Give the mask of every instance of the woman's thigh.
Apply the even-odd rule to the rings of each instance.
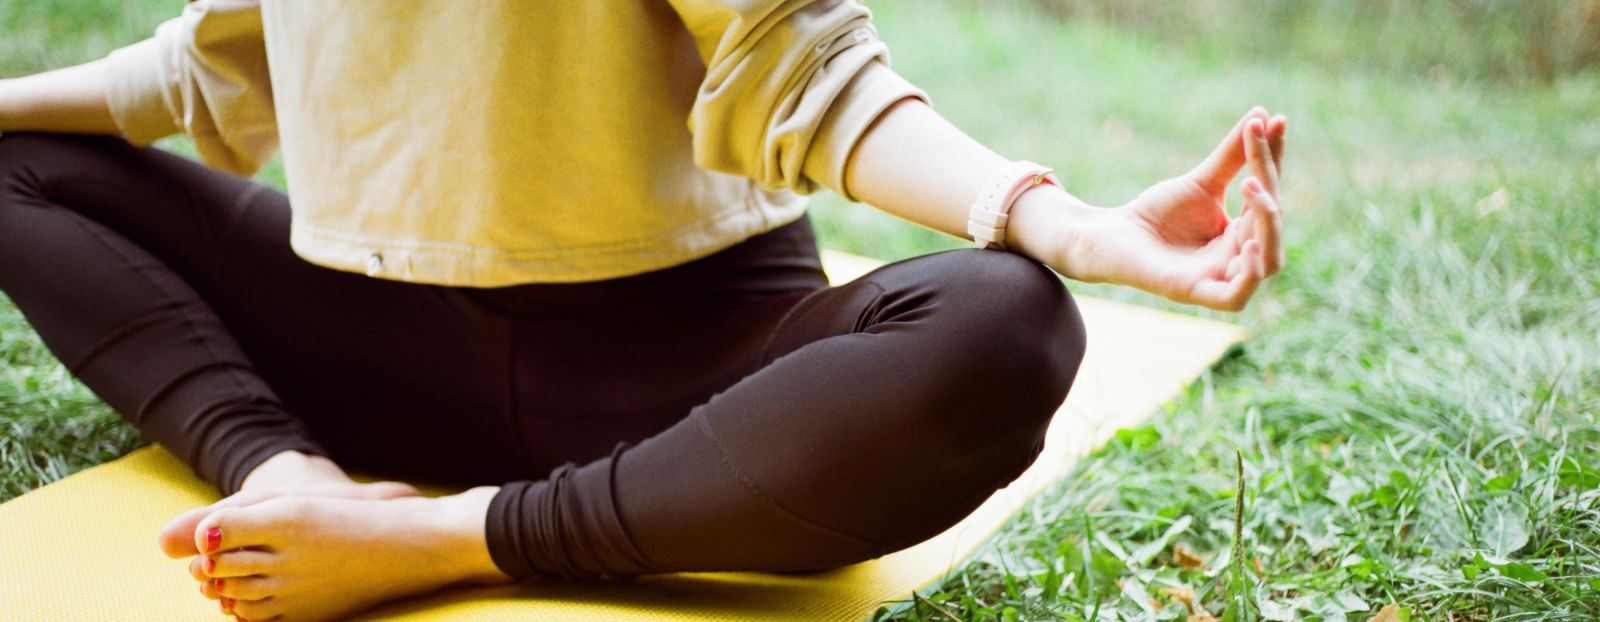
[[[254,365],[255,370],[338,461],[399,476],[485,483],[542,476],[557,464],[600,458],[619,442],[643,440],[682,419],[690,410],[760,368],[771,332],[796,302],[826,286],[809,221],[803,219],[687,264],[630,277],[579,284],[537,284],[491,289],[454,288],[381,280],[309,264],[289,248],[289,198],[279,191],[156,149],[136,148],[117,138],[55,135],[9,135],[9,149],[26,153],[30,192],[104,226],[153,255],[203,298]]]
[[[827,287],[809,220],[803,218],[703,258],[652,273],[580,285],[528,286],[483,294],[493,306],[503,306],[514,319],[513,396],[519,433],[535,462],[538,477],[566,462],[582,463],[609,455],[619,442],[639,442],[682,420],[690,411],[764,366],[763,353],[779,322],[802,300]]]
[[[23,172],[9,175],[40,201],[40,210],[60,206],[106,227],[152,255],[189,285],[219,317],[264,380],[335,456],[353,465],[454,479],[488,479],[526,467],[508,419],[509,320],[476,304],[463,290],[374,279],[310,264],[295,255],[289,245],[290,205],[281,192],[155,149],[134,147],[117,138],[52,135],[7,135],[8,152],[26,154]]]
[[[602,336],[603,351],[584,352],[581,338],[546,352],[587,369],[578,394],[551,385],[545,393],[563,400],[587,393],[594,404],[624,404],[616,395],[646,389],[640,396],[682,396],[651,402],[673,406],[654,420],[644,408],[632,420],[637,429],[611,431],[612,444],[575,447],[568,440],[622,419],[609,414],[586,422],[584,409],[568,404],[560,417],[531,410],[528,426],[552,433],[527,437],[544,459],[596,460],[576,469],[557,469],[546,482],[510,484],[497,496],[488,522],[491,551],[509,572],[549,573],[576,577],[674,571],[812,569],[853,562],[905,546],[944,530],[1025,469],[1041,451],[1046,426],[1072,383],[1084,346],[1083,326],[1069,293],[1047,268],[1014,254],[974,250],[944,253],[892,264],[848,284],[774,300],[773,308],[742,313],[706,301],[699,313],[687,306],[644,329]],[[615,447],[616,440],[636,441],[631,447]]]

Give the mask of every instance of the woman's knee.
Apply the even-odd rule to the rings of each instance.
[[[1027,258],[1006,252],[963,250],[926,257],[929,299],[922,304],[930,311],[930,360],[913,363],[931,371],[926,401],[916,405],[915,437],[925,441],[920,450],[930,473],[937,474],[944,494],[937,503],[905,504],[917,510],[902,517],[894,535],[874,533],[892,551],[939,533],[965,516],[994,491],[1011,483],[1040,456],[1047,427],[1069,391],[1084,355],[1085,331],[1076,305],[1059,278],[1047,268]]]
[[[31,176],[28,172],[32,154],[36,154],[48,144],[43,135],[30,133],[12,133],[0,134],[0,192],[7,196],[35,185],[26,183]]]
[[[942,316],[938,332],[951,342],[945,347],[947,380],[963,386],[989,418],[1004,417],[1043,426],[1065,398],[1083,357],[1086,337],[1082,319],[1070,294],[1054,272],[1032,260],[1014,253],[965,249],[927,257],[937,297],[934,303]]]
[[[71,170],[72,153],[93,145],[122,140],[112,137],[26,132],[10,132],[0,135],[0,191],[6,197],[41,193],[53,170]]]

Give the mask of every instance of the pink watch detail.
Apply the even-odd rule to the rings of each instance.
[[[1004,249],[1005,232],[1010,210],[1017,199],[1026,191],[1040,184],[1062,186],[1049,167],[1026,161],[1018,161],[1010,164],[992,177],[971,207],[968,224],[968,233],[974,240],[978,248]]]

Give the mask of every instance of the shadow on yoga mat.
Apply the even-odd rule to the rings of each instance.
[[[859,621],[945,576],[1035,494],[1064,474],[1080,456],[1098,446],[1117,429],[1137,425],[1173,398],[1245,335],[1237,326],[1081,296],[1078,300],[1090,335],[1085,361],[1067,402],[1050,427],[1044,452],[1030,469],[956,526],[928,541],[879,559],[839,569],[809,574],[697,573],[646,577],[625,583],[549,583],[450,591],[395,603],[357,618],[363,620],[618,620],[818,620]],[[178,512],[214,501],[217,494],[163,448],[150,447],[35,490],[0,506],[0,622],[102,618],[129,621],[222,620],[215,604],[197,595],[184,561],[165,558],[155,546],[155,531]],[[871,260],[828,252],[823,259],[834,282],[847,281],[879,265]]]

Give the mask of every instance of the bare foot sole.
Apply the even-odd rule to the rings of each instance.
[[[194,527],[191,546],[205,552],[189,568],[208,596],[221,598],[224,609],[244,620],[317,621],[343,617],[400,597],[428,592],[453,583],[502,583],[511,580],[492,564],[484,539],[484,515],[496,488],[477,488],[455,496],[432,499],[416,497],[377,500],[318,497],[281,496],[246,505],[219,508],[203,517]]]

